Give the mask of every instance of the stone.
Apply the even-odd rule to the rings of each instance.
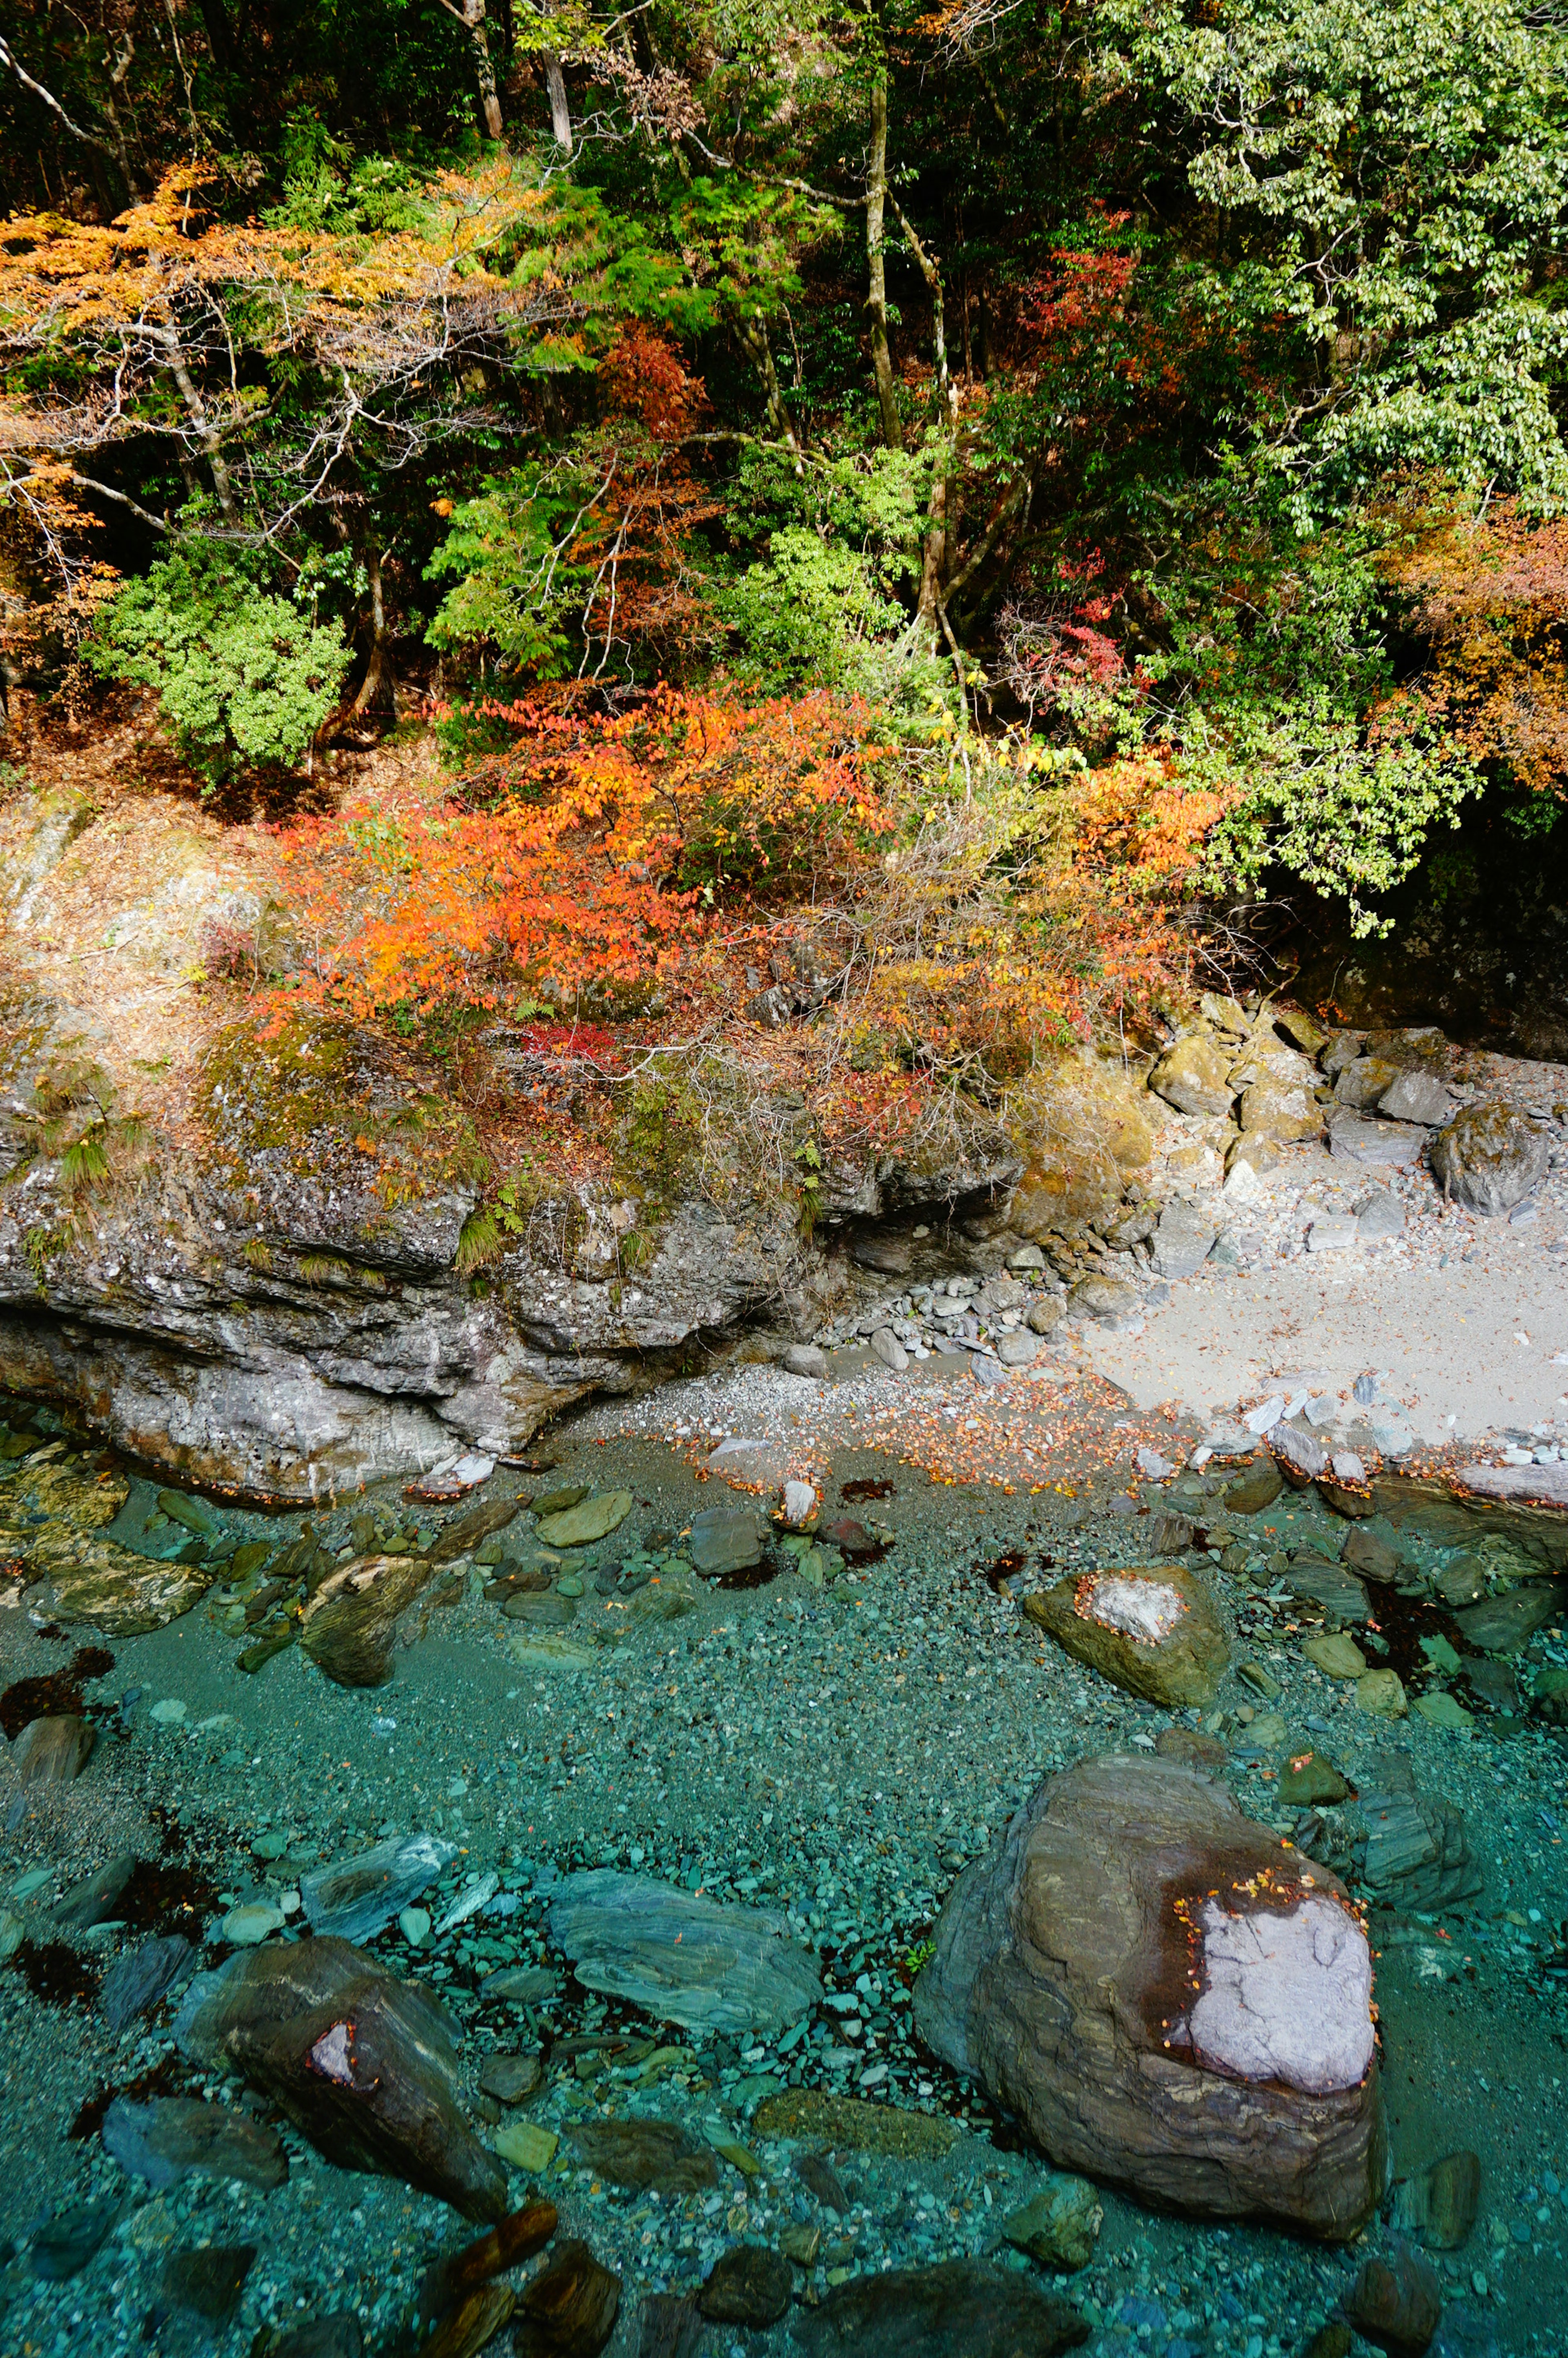
[[[519,2266],[544,2247],[555,2234],[558,2216],[554,2203],[536,2199],[508,2213],[482,2236],[431,2265],[421,2281],[416,2309],[422,2324],[441,2317],[457,2303],[503,2273]]]
[[[1478,1651],[1504,1656],[1519,1650],[1541,1629],[1561,1616],[1563,1607],[1556,1589],[1543,1586],[1523,1586],[1490,1597],[1455,1615],[1456,1625],[1468,1644]]]
[[[1366,1166],[1408,1167],[1420,1161],[1425,1132],[1409,1125],[1364,1118],[1350,1112],[1338,1112],[1329,1120],[1328,1132],[1330,1155]]]
[[[761,1540],[756,1515],[750,1509],[721,1504],[700,1510],[692,1520],[689,1541],[690,1559],[697,1573],[706,1578],[719,1577],[752,1567],[761,1563]]]
[[[1520,1707],[1520,1696],[1517,1678],[1507,1661],[1497,1659],[1470,1660],[1465,1666],[1465,1675],[1474,1697],[1487,1710],[1509,1714],[1517,1713]]]
[[[408,1486],[406,1494],[411,1500],[438,1504],[450,1503],[486,1482],[494,1471],[494,1460],[489,1455],[475,1452],[447,1459],[430,1469],[423,1477]]]
[[[1229,1513],[1253,1515],[1265,1511],[1279,1497],[1283,1487],[1283,1478],[1272,1456],[1259,1459],[1228,1484],[1223,1494],[1223,1505]]]
[[[158,2287],[163,2299],[173,2307],[191,2310],[211,2326],[219,2326],[232,2315],[256,2255],[255,2245],[227,2247],[208,2245],[171,2255],[163,2265]]]
[[[421,2345],[421,2358],[477,2358],[480,2352],[492,2343],[512,2318],[517,2304],[517,2293],[509,2285],[486,2284],[467,2294],[446,2314],[433,2336]]]
[[[1206,1260],[1213,1249],[1217,1232],[1215,1223],[1196,1206],[1176,1197],[1162,1206],[1152,1239],[1152,1267],[1158,1276],[1170,1282],[1189,1277]]]
[[[557,1629],[570,1626],[577,1617],[577,1602],[572,1596],[555,1592],[532,1593],[519,1592],[507,1596],[501,1606],[503,1618],[535,1628]]]
[[[281,1908],[268,1902],[248,1902],[230,1909],[220,1921],[219,1937],[238,1948],[254,1947],[286,1928],[288,1920]]]
[[[1386,2256],[1372,2256],[1364,2263],[1343,2303],[1346,2320],[1366,2339],[1394,2358],[1421,2358],[1436,2332],[1443,2310],[1441,2283],[1429,2260],[1407,2248],[1397,2247]]]
[[[1269,1444],[1276,1465],[1284,1480],[1296,1488],[1303,1488],[1329,1472],[1329,1454],[1314,1434],[1304,1433],[1292,1423],[1276,1422],[1269,1433]]]
[[[1184,1114],[1194,1117],[1227,1115],[1236,1094],[1228,1079],[1233,1053],[1207,1032],[1196,1032],[1178,1040],[1162,1055],[1149,1075],[1148,1088]]]
[[[94,1873],[70,1887],[52,1911],[52,1921],[60,1927],[83,1931],[110,1920],[133,1877],[137,1863],[135,1853],[128,1851],[117,1855]]]
[[[1422,1693],[1414,1700],[1413,1710],[1431,1725],[1450,1732],[1462,1732],[1475,1726],[1474,1717],[1451,1693],[1440,1689]]]
[[[1445,1195],[1488,1217],[1509,1212],[1536,1187],[1548,1166],[1547,1133],[1502,1100],[1494,1100],[1466,1107],[1433,1140],[1430,1160],[1434,1181]]]
[[[1460,1908],[1480,1894],[1484,1879],[1468,1846],[1463,1816],[1446,1801],[1418,1792],[1410,1761],[1391,1749],[1376,1755],[1363,1776],[1357,1807],[1368,1829],[1364,1879],[1368,1888],[1387,1903],[1412,1913]]]
[[[970,1361],[970,1373],[975,1382],[985,1388],[999,1387],[1007,1381],[1008,1372],[1000,1360],[990,1354],[977,1352]]]
[[[1104,2216],[1097,2188],[1085,2179],[1052,2170],[1029,2201],[1004,2220],[1002,2232],[1008,2242],[1044,2266],[1067,2273],[1081,2270],[1092,2259]]]
[[[1405,1210],[1398,1196],[1389,1189],[1378,1188],[1367,1196],[1358,1208],[1357,1216],[1357,1231],[1362,1241],[1368,1242],[1396,1237],[1403,1232],[1406,1223]]]
[[[1160,1730],[1155,1738],[1155,1751],[1159,1757],[1171,1758],[1200,1769],[1224,1769],[1229,1760],[1227,1747],[1218,1738],[1179,1725],[1167,1725]]]
[[[1008,1254],[1006,1264],[1008,1270],[1015,1271],[1044,1271],[1046,1266],[1045,1256],[1037,1244],[1023,1244]]]
[[[1358,1524],[1346,1537],[1342,1561],[1364,1580],[1381,1585],[1390,1585],[1409,1577],[1410,1567],[1395,1548],[1378,1534]]]
[[[494,2132],[493,2149],[505,2161],[519,2170],[531,2174],[541,2173],[549,2167],[558,2147],[559,2138],[556,2132],[535,2124],[520,2121],[507,2124]]]
[[[1229,1644],[1214,1601],[1199,1576],[1179,1565],[1110,1570],[1065,1579],[1047,1591],[1031,1593],[1022,1601],[1024,1616],[1043,1628],[1070,1654],[1127,1691],[1168,1708],[1211,1705],[1229,1662]]]
[[[0,1561],[20,1555],[31,1578],[43,1584],[37,1601],[55,1620],[89,1624],[107,1638],[126,1638],[156,1630],[194,1606],[211,1585],[216,1568],[202,1563],[166,1563],[132,1552],[107,1534],[130,1492],[129,1483],[116,1476],[102,1479],[75,1466],[48,1462],[27,1466],[18,1479],[0,1485]]]
[[[1361,1240],[1357,1221],[1350,1216],[1324,1214],[1314,1219],[1307,1232],[1307,1249],[1312,1254],[1352,1249]]]
[[[0,1963],[13,1956],[27,1934],[25,1920],[9,1909],[0,1908]]]
[[[784,1484],[782,1501],[784,1520],[793,1529],[800,1529],[810,1521],[817,1507],[817,1493],[813,1485],[803,1480],[792,1479]]]
[[[908,1355],[892,1333],[890,1327],[881,1327],[871,1336],[870,1347],[872,1354],[882,1365],[894,1373],[903,1373],[909,1365]]]
[[[428,1911],[418,1907],[410,1907],[400,1911],[397,1920],[400,1933],[410,1947],[418,1950],[427,1945],[432,1937],[433,1920]]]
[[[847,2216],[851,2207],[850,2199],[837,2171],[824,2155],[808,2153],[797,2156],[795,2164],[795,2174],[819,2203],[841,2216]]]
[[[1278,1143],[1318,1138],[1323,1129],[1323,1112],[1314,1100],[1309,1066],[1306,1077],[1289,1077],[1267,1070],[1239,1096],[1238,1113],[1240,1127],[1248,1138],[1258,1137]],[[1299,1058],[1292,1061],[1299,1067],[1305,1062]]]
[[[1089,2337],[1088,2322],[1068,2304],[1030,2284],[1025,2277],[991,2268],[980,2260],[963,2258],[923,2268],[891,2269],[859,2277],[828,2291],[818,2306],[799,2311],[792,2326],[795,2348],[809,2358],[1056,2358],[1056,2353],[1078,2346]]]
[[[478,1550],[483,1543],[512,1522],[524,1502],[516,1497],[487,1500],[444,1527],[428,1551],[427,1561],[434,1565],[445,1565]]]
[[[995,1356],[1002,1366],[1010,1368],[1032,1365],[1038,1356],[1039,1343],[1033,1334],[1013,1332],[1001,1335],[995,1344]]]
[[[509,1967],[489,1974],[481,1985],[481,1996],[485,2001],[503,2000],[517,2006],[538,2006],[557,1996],[559,1986],[558,1976],[549,1969],[536,1966]]]
[[[788,2311],[794,2284],[790,2264],[779,2252],[750,2244],[740,2244],[722,2255],[710,2271],[697,2297],[700,2314],[711,2323],[762,2330],[778,2322]]]
[[[487,2059],[481,2071],[479,2084],[483,2093],[506,2105],[514,2105],[536,2092],[543,2079],[543,2065],[539,2056],[496,2053]]]
[[[104,2149],[123,2169],[159,2190],[193,2176],[237,2180],[267,2191],[283,2184],[288,2176],[287,2155],[276,2133],[235,2110],[190,2099],[166,2098],[141,2104],[123,2098],[109,2105],[101,2131]]]
[[[1281,1769],[1277,1788],[1278,1798],[1282,1805],[1294,1807],[1336,1805],[1349,1798],[1351,1788],[1336,1768],[1319,1752],[1311,1749],[1291,1756]]]
[[[308,1657],[335,1684],[357,1688],[376,1687],[391,1680],[395,1627],[401,1614],[417,1600],[433,1575],[433,1566],[418,1557],[384,1555],[356,1560],[324,1582],[308,1603],[298,1643]]]
[[[595,2358],[613,2331],[621,2297],[621,2280],[596,2260],[586,2243],[571,2242],[561,2246],[551,2265],[525,2287],[518,2304],[519,2323],[514,2340],[514,2358]]]
[[[30,1721],[9,1748],[7,1761],[20,1787],[73,1781],[81,1772],[93,1749],[96,1733],[90,1723],[75,1714],[40,1718]]]
[[[1341,1067],[1334,1080],[1334,1094],[1336,1104],[1358,1111],[1365,1111],[1379,1105],[1380,1098],[1400,1076],[1399,1067],[1383,1058],[1364,1055]]]
[[[1465,1552],[1454,1558],[1434,1574],[1433,1584],[1436,1595],[1450,1607],[1458,1608],[1474,1604],[1487,1595],[1487,1567],[1483,1558],[1469,1552]]]
[[[817,2090],[787,2089],[764,2097],[753,2115],[752,2128],[758,2139],[784,2138],[805,2141],[837,2151],[849,2151],[907,2161],[926,2161],[943,2158],[958,2140],[959,2127],[945,2115],[923,2113]],[[802,2155],[795,2167],[805,2177],[814,2157]],[[823,2201],[834,2198],[820,2193],[820,2181],[807,2178]],[[834,2204],[841,2211],[849,2209],[848,2200]]]
[[[305,1916],[315,1934],[332,1934],[356,1943],[373,1938],[424,1892],[457,1854],[457,1844],[422,1832],[387,1839],[354,1857],[309,1871],[299,1878],[299,1890]]]
[[[1449,1121],[1456,1110],[1456,1100],[1435,1076],[1414,1066],[1400,1073],[1378,1099],[1378,1109],[1382,1117],[1438,1129]]]
[[[1183,1554],[1193,1546],[1195,1537],[1195,1525],[1187,1517],[1173,1512],[1155,1509],[1149,1514],[1143,1538],[1151,1555],[1162,1558]]]
[[[721,1905],[703,1896],[613,1869],[592,1869],[568,1876],[557,1886],[550,1901],[551,1940],[571,1959],[581,1985],[623,1998],[661,2019],[725,2035],[784,2031],[804,2017],[821,1999],[823,1984],[815,1960],[789,1936],[784,1914]]]
[[[1197,2216],[1267,2216],[1329,2239],[1348,2239],[1370,2218],[1384,2192],[1388,2147],[1371,2007],[1371,1960],[1366,1935],[1338,1880],[1244,1817],[1218,1780],[1168,1759],[1108,1755],[1045,1780],[1011,1821],[1001,1847],[964,1870],[941,1909],[933,1959],[914,1984],[914,2023],[934,2052],[1017,2117],[1053,2163],[1122,2187],[1139,2199]]]
[[[1085,1317],[1119,1332],[1143,1314],[1143,1299],[1137,1286],[1122,1280],[1093,1275],[1082,1278],[1072,1285],[1065,1300],[1065,1314]]]
[[[589,1496],[589,1486],[584,1484],[567,1484],[537,1496],[533,1502],[533,1510],[537,1517],[547,1519],[575,1507]]]
[[[1373,1716],[1395,1719],[1407,1715],[1408,1705],[1404,1687],[1397,1672],[1390,1668],[1380,1668],[1368,1671],[1356,1682],[1355,1698],[1357,1708]]]
[[[1429,2250],[1452,2251],[1461,2248],[1473,2230],[1478,2212],[1482,2181],[1481,2161],[1473,2151],[1460,2148],[1431,2163],[1418,2174],[1400,2182],[1396,2189],[1391,2217],[1395,2228],[1422,2243]]]
[[[618,1489],[590,1497],[561,1513],[546,1516],[537,1524],[537,1537],[544,1545],[562,1549],[591,1545],[615,1531],[630,1513],[634,1501],[631,1490]]]
[[[705,2342],[704,2326],[695,2299],[669,2293],[653,2293],[644,2297],[639,2315],[637,2358],[697,2358]],[[788,2230],[782,2241],[787,2244]]]
[[[362,2358],[362,2337],[358,2319],[351,2310],[333,2311],[286,2331],[264,2329],[252,2346],[250,2358]]]
[[[461,2111],[457,2045],[448,2017],[425,1990],[398,1981],[362,1952],[333,1935],[235,1952],[219,1970],[194,1979],[176,2019],[175,2037],[189,2060],[234,2071],[278,2105],[325,2158],[339,2167],[397,2177],[484,2223],[506,2210],[505,2172],[480,2145]]]
[[[1025,1315],[1025,1323],[1030,1332],[1044,1339],[1054,1334],[1065,1314],[1065,1296],[1054,1294],[1034,1300]]]
[[[86,2267],[123,2214],[124,2204],[118,2196],[108,2196],[70,2207],[48,2216],[31,2231],[27,2262],[33,2277],[44,2282],[67,2282]]]
[[[568,2132],[570,2144],[587,2167],[617,2186],[638,2191],[652,2190],[665,2195],[686,2195],[707,2190],[719,2182],[719,2169],[712,2148],[673,2122],[652,2119],[592,2121]]]
[[[1293,1559],[1283,1580],[1293,1596],[1317,1603],[1324,1609],[1325,1620],[1331,1629],[1336,1625],[1366,1623],[1369,1611],[1366,1589],[1360,1580],[1338,1564],[1313,1556]]]
[[[597,1658],[591,1647],[572,1639],[557,1630],[544,1629],[509,1639],[505,1650],[508,1659],[522,1668],[554,1675],[577,1676],[595,1667]]]
[[[806,1378],[820,1380],[827,1375],[827,1360],[825,1353],[816,1346],[796,1343],[785,1347],[782,1363],[788,1372]]]

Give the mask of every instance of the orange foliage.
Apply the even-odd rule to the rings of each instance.
[[[824,695],[757,705],[660,690],[642,710],[608,720],[524,702],[505,711],[520,733],[518,749],[486,764],[466,783],[470,806],[428,810],[356,805],[332,819],[302,821],[281,833],[278,847],[304,932],[318,944],[311,993],[362,1017],[402,1004],[426,1011],[452,999],[489,1010],[516,1009],[547,980],[568,997],[588,981],[631,983],[669,970],[699,937],[720,890],[740,881],[756,891],[777,880],[798,887],[817,869],[853,863],[886,822],[867,773],[877,749],[863,741],[866,717]],[[477,787],[494,798],[483,808],[471,807]]]

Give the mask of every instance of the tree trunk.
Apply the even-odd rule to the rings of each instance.
[[[227,522],[237,521],[237,509],[231,478],[217,431],[212,425],[200,394],[189,372],[178,331],[171,319],[163,342],[167,362],[210,467],[218,503]]]
[[[381,554],[367,546],[363,557],[370,593],[373,644],[365,676],[346,718],[354,720],[370,709],[384,684],[389,690],[395,719],[397,712],[397,690],[387,653],[388,636],[386,627]]]
[[[546,50],[542,53],[552,122],[552,130],[557,145],[569,157],[574,150],[568,98],[560,57],[555,50]]]
[[[805,471],[800,443],[783,395],[762,313],[759,310],[752,320],[743,322],[741,332],[761,379],[771,431],[788,448],[797,477]]]
[[[888,331],[883,226],[887,190],[887,92],[885,72],[881,72],[872,87],[867,212],[868,304],[872,357],[884,443],[890,449],[903,447]]]

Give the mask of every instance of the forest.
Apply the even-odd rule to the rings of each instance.
[[[984,1099],[1072,1037],[1260,953],[1280,907],[1332,906],[1355,939],[1388,928],[1387,897],[1471,808],[1535,861],[1568,778],[1562,262],[1567,163],[1560,16],[1517,0],[1068,0],[831,9],[809,0],[647,1],[617,12],[453,0],[16,0],[0,49],[2,619],[8,698],[77,724],[137,693],[216,812],[265,815],[313,946],[280,987],[394,1025],[643,1017],[744,966],[754,1022],[787,1030],[802,909],[853,986],[855,1093],[941,1086]],[[444,780],[436,804],[372,809],[326,787],[333,751],[435,729]]]

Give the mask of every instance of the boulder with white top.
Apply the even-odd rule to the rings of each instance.
[[[1162,1565],[1103,1570],[1065,1580],[1024,1597],[1022,1610],[1076,1660],[1096,1670],[1123,1690],[1170,1708],[1211,1705],[1229,1661],[1229,1643],[1215,1601],[1201,1578],[1182,1566]]]
[[[1175,1759],[1102,1756],[1044,1781],[1012,1822],[1001,1847],[963,1872],[942,1910],[933,1960],[914,1987],[915,2022],[932,2050],[1020,2118],[1051,2161],[1191,2215],[1270,2217],[1330,2240],[1349,2239],[1371,2218],[1388,2185],[1388,2137],[1379,2083],[1368,1940],[1339,1882],[1242,1815],[1219,1781]]]

